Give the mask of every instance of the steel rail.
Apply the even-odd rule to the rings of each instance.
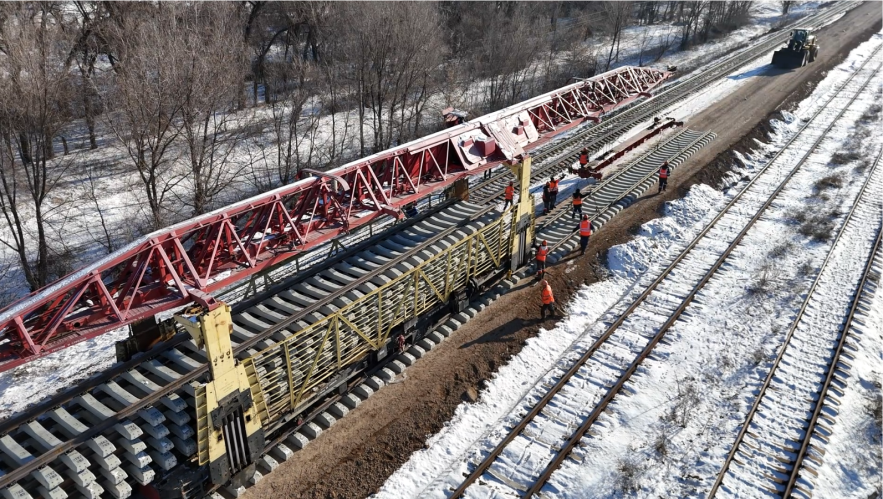
[[[777,355],[754,401],[718,475],[707,496],[708,499],[715,497],[729,468],[732,463],[747,432],[774,377],[801,319],[805,313],[833,253],[856,209],[879,163],[881,151],[875,162],[842,226],[841,226],[827,255],[786,335]],[[835,356],[821,392],[822,394],[813,413],[810,426],[807,430],[799,453],[799,457],[790,475],[787,489],[783,497],[787,497],[796,480],[798,467],[802,461],[816,421],[823,405],[822,401],[829,385],[846,336],[846,327],[838,343]],[[864,283],[874,255],[880,242],[879,230],[861,285],[856,289],[860,291]],[[851,324],[852,317],[857,306],[860,293],[858,292],[847,317],[847,325]]]
[[[553,223],[558,221],[568,213],[570,207],[564,204],[552,210],[554,211],[542,220],[543,228],[547,227]],[[589,218],[593,222],[597,221],[604,214],[606,210],[615,205],[620,200],[618,199],[603,205],[593,205],[593,209],[598,208],[597,213]],[[672,161],[682,155],[688,150],[704,139],[706,135],[702,135],[689,143],[675,154],[668,157],[667,161]],[[632,188],[624,194],[627,196],[634,189],[648,179],[657,174],[656,169],[633,182]],[[561,239],[549,248],[549,254],[568,242],[574,235],[572,234]],[[632,162],[638,164],[656,151],[652,150]],[[601,187],[600,183],[595,189],[582,196],[584,202]],[[678,139],[680,135],[675,135],[669,139],[669,142]],[[621,175],[617,175],[610,178],[611,181],[620,178]],[[628,171],[624,169],[617,172],[617,174],[624,174]],[[560,208],[558,214],[554,212]]]
[[[189,339],[186,335],[179,335],[171,340],[145,354],[137,356],[131,360],[115,366],[95,377],[89,379],[85,388],[76,386],[74,390],[67,390],[35,405],[24,412],[20,413],[0,422],[0,434],[4,434],[51,408],[59,406],[88,390],[109,380],[147,360],[151,359],[181,344]],[[234,306],[234,311],[260,302],[262,297],[289,286],[299,281],[298,277],[286,279],[281,283],[264,291],[260,294]],[[381,236],[374,236],[358,242],[357,250]],[[621,170],[605,181],[616,179],[627,171]],[[564,140],[568,145],[576,141],[574,137],[570,137]],[[344,258],[351,252],[347,252],[340,256],[335,256],[334,261]],[[505,173],[487,181],[485,183],[504,178]],[[831,16],[833,11],[819,14],[819,16]],[[265,339],[265,335],[260,335],[257,341]],[[592,192],[585,194],[584,199],[588,199]],[[436,211],[446,204],[442,203],[434,210]],[[560,151],[563,147],[556,147],[554,151]],[[609,127],[611,122],[607,121],[604,126]],[[594,142],[606,140],[606,136]],[[472,189],[477,189],[485,184],[481,184]],[[590,127],[588,131],[594,130],[595,127]],[[547,220],[554,221],[559,217]],[[677,85],[692,81],[688,80]],[[671,87],[666,89],[666,92],[670,91]],[[717,65],[727,63],[723,61]],[[501,189],[498,194],[503,194]],[[742,52],[733,56],[739,56]],[[752,49],[745,49],[744,52]],[[304,312],[299,315],[306,315]],[[617,115],[618,118],[623,115]]]
[[[462,497],[466,489],[485,473],[503,451],[543,409],[593,355],[706,235],[742,197],[749,189],[800,136],[865,66],[871,59],[870,56],[859,69],[855,71],[814,115],[802,125],[800,129],[763,168],[691,242],[676,258],[630,306],[589,348],[555,384],[531,410],[466,478],[450,497],[455,498]],[[788,183],[850,105],[866,87],[877,72],[873,72],[865,82],[798,162],[794,166],[776,189],[698,283],[683,300],[673,315],[669,318],[589,416],[571,436],[552,461],[522,497],[528,499],[538,492],[573,449],[644,359],[648,356],[670,328],[726,259]]]
[[[41,414],[70,402],[75,398],[152,359],[190,340],[190,336],[185,333],[179,333],[169,340],[153,347],[146,352],[136,354],[127,361],[118,363],[78,384],[39,402],[18,413],[0,421],[0,435],[5,435],[21,425],[33,420]],[[337,263],[363,250],[384,238],[384,232],[359,241],[347,250],[332,257],[316,267],[318,269]],[[260,296],[273,295],[302,281],[313,273],[300,274],[284,279],[279,283],[263,291]],[[260,297],[253,297],[232,305],[233,312],[242,311],[260,302]],[[397,225],[397,230],[404,230],[425,218],[409,219],[403,223]],[[443,202],[427,211],[426,218],[442,210],[451,202]]]
[[[881,247],[881,236],[883,236],[883,228],[878,227],[876,239],[870,254],[860,282],[857,288],[838,344],[823,386],[820,392],[820,396],[809,422],[801,447],[795,460],[793,469],[783,497],[790,497],[798,479],[800,470],[807,453],[811,438],[814,433],[821,411],[825,404],[823,402],[826,397],[834,377],[836,366],[840,359],[845,342],[859,304],[863,295],[862,291],[872,272],[872,267],[875,260],[875,256]]]
[[[664,334],[674,323],[693,298],[723,263],[749,230],[755,224],[822,141],[848,108],[862,92],[880,69],[879,65],[876,69],[834,119],[831,123],[795,165],[779,186],[715,263],[710,271],[691,292],[678,309],[677,313],[665,323],[657,335],[632,364],[626,372],[569,440],[530,489],[523,496],[528,498],[537,493],[567,457],[569,453],[579,442],[583,436],[594,423],[612,399],[630,378],[640,364],[649,354]],[[861,67],[853,73],[843,85],[788,142],[770,161],[768,165],[777,159],[791,143],[793,143],[808,126],[839,94],[854,77],[873,57],[879,50],[879,46],[872,56],[865,60]]]

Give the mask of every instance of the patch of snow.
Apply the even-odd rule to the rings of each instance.
[[[860,188],[864,174],[852,164],[831,167],[828,160],[846,142],[859,115],[878,101],[882,76],[878,76],[853,105],[742,243],[668,334],[669,344],[662,344],[629,383],[630,396],[617,396],[596,427],[598,436],[584,438],[582,448],[554,476],[544,491],[548,496],[582,498],[629,495],[628,486],[651,497],[701,497],[712,482],[765,373],[764,363],[777,349],[799,303],[801,287],[807,285],[830,246],[798,234],[793,225],[794,210],[835,210],[844,214]],[[792,113],[773,124],[774,141],[743,157],[727,192],[721,193],[702,185],[694,186],[685,198],[668,204],[666,216],[645,224],[635,239],[608,252],[611,279],[583,288],[569,305],[567,317],[552,331],[542,330],[519,354],[497,372],[475,404],[460,404],[452,420],[386,482],[375,498],[431,497],[442,498],[470,472],[466,462],[478,462],[545,391],[545,385],[565,370],[646,285],[715,214],[758,168],[798,130],[801,119],[811,116],[882,40],[877,35],[852,52]],[[839,497],[850,490],[856,498],[879,482],[879,470],[873,465],[856,474],[853,467],[844,477],[844,468],[853,461],[854,433],[880,435],[865,417],[859,422],[845,421],[845,438],[828,449],[831,466],[823,474],[822,497]],[[818,178],[833,173],[845,176],[844,186],[828,198],[808,199]],[[879,378],[880,343],[875,342],[866,356],[871,367],[859,372],[863,379]],[[752,296],[756,277],[767,271],[775,287],[771,295]],[[862,382],[854,407],[867,403],[869,393],[879,396],[879,386]],[[685,407],[683,400],[689,384],[700,388],[695,400]],[[673,407],[682,410],[684,424],[673,424]],[[634,483],[622,484],[624,466],[633,472]],[[868,146],[877,152],[883,144],[877,135]],[[783,164],[797,159],[793,154],[782,157]],[[495,489],[496,496],[509,495]]]

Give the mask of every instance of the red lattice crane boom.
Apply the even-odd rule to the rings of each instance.
[[[666,72],[649,68],[623,67],[571,85],[431,135],[324,172],[308,172],[310,177],[147,235],[120,250],[0,310],[0,371],[162,312],[204,300],[210,294],[330,240],[351,229],[385,215],[400,216],[402,206],[440,190],[462,178],[481,173],[549,140],[552,136],[588,120],[599,121],[602,114],[647,94],[670,75]]]

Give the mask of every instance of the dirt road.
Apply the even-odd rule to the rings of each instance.
[[[526,339],[535,335],[539,327],[552,328],[554,321],[538,321],[539,291],[528,282],[498,300],[407,371],[405,380],[384,388],[249,491],[245,498],[361,498],[375,492],[394,471],[404,463],[412,452],[423,447],[427,437],[441,429],[464,399],[468,388],[480,389],[482,382],[521,349]],[[630,239],[630,229],[656,217],[662,203],[683,196],[689,186],[699,182],[714,184],[733,163],[731,151],[750,147],[754,138],[764,139],[768,119],[810,93],[817,82],[851,50],[881,28],[880,3],[868,2],[818,33],[821,50],[817,61],[802,69],[787,72],[771,70],[751,79],[736,92],[690,119],[687,126],[693,129],[714,131],[719,137],[678,168],[669,183],[670,189],[662,196],[650,192],[641,200],[622,212],[593,237],[588,253],[604,255],[607,249]],[[566,302],[576,289],[584,283],[594,282],[598,259],[582,259],[574,272],[564,275],[563,270],[566,259],[548,272],[559,303]]]

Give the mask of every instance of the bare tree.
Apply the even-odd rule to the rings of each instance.
[[[782,0],[781,3],[781,7],[782,15],[786,17],[790,10],[790,9],[793,5],[795,2],[792,0]]]
[[[104,41],[101,35],[101,24],[107,15],[100,2],[86,2],[78,1],[74,3],[77,9],[78,15],[72,17],[77,33],[75,45],[68,58],[68,65],[73,61],[76,65],[80,74],[80,91],[83,109],[83,116],[88,130],[90,149],[98,149],[95,124],[95,117],[100,111],[100,98],[94,78],[97,60],[101,52]]]
[[[706,0],[696,0],[698,1],[684,2],[680,2],[680,14],[682,26],[680,47],[682,50],[687,48],[690,40],[691,34],[695,35],[702,14],[709,2]]]
[[[532,74],[537,56],[545,51],[541,46],[541,38],[537,36],[537,30],[531,16],[530,7],[518,4],[512,5],[510,9],[495,8],[494,4],[479,2],[468,4],[469,8],[462,16],[464,43],[469,44],[462,53],[471,78],[466,83],[471,86],[477,86],[483,90],[483,104],[476,112],[495,110],[516,102],[517,98],[523,96]],[[482,33],[481,43],[467,41],[474,33]],[[494,29],[488,30],[481,28],[489,22],[494,25]]]
[[[86,230],[90,235],[93,240],[102,245],[108,254],[113,252],[115,248],[114,239],[104,210],[99,200],[100,196],[99,189],[96,185],[96,173],[90,164],[86,168],[86,179],[82,186],[82,194],[84,199],[88,199],[93,206],[100,225],[101,234],[97,235],[93,233],[94,224],[86,222]],[[91,219],[92,215],[86,215]]]
[[[52,211],[48,199],[64,175],[69,162],[52,161],[53,139],[70,118],[68,103],[73,94],[65,58],[73,42],[62,27],[60,6],[49,2],[33,4],[7,4],[0,6],[0,34],[0,154],[0,204],[10,236],[0,241],[17,254],[25,277],[31,289],[35,290],[47,284],[52,276],[52,252],[48,238],[48,220]]]
[[[275,171],[267,167],[262,187],[267,188],[277,185],[289,183],[296,180],[300,168],[314,168],[316,137],[318,123],[318,110],[306,109],[315,91],[312,84],[313,75],[309,64],[297,58],[285,64],[275,66],[276,72],[286,72],[285,79],[291,82],[291,88],[283,97],[274,99],[270,104],[271,118],[271,134],[274,145]]]
[[[338,7],[337,25],[343,27],[348,33],[349,42],[344,54],[352,69],[351,74],[360,103],[360,108],[369,107],[373,129],[373,147],[375,151],[390,147],[394,143],[404,141],[410,134],[408,125],[416,119],[411,109],[420,110],[428,97],[428,87],[442,62],[443,48],[440,36],[441,22],[436,5],[418,2],[400,3],[375,2],[371,3],[346,3]]]
[[[148,220],[151,229],[162,228],[169,220],[169,209],[166,205],[171,192],[185,177],[174,165],[178,152],[172,147],[182,131],[177,122],[188,94],[187,87],[188,67],[194,62],[186,48],[184,32],[187,28],[178,24],[178,17],[186,7],[182,4],[161,3],[151,5],[139,4],[137,9],[120,18],[111,33],[117,71],[108,98],[112,105],[112,111],[105,114],[109,127],[123,146],[138,174],[149,209]]]
[[[632,3],[628,1],[609,1],[605,3],[605,8],[608,18],[608,22],[607,27],[611,36],[610,49],[605,66],[605,71],[609,70],[611,62],[614,58],[614,48],[616,52],[616,60],[618,61],[619,48],[623,29],[626,25],[631,15],[632,7]]]
[[[192,61],[184,69],[184,93],[181,108],[181,136],[184,142],[189,174],[187,178],[189,198],[184,200],[184,204],[192,207],[194,214],[201,214],[211,209],[216,197],[230,185],[244,167],[235,160],[234,153],[250,126],[239,123],[250,121],[248,116],[236,116],[232,114],[238,104],[242,79],[248,65],[244,43],[236,31],[238,23],[234,6],[230,4],[212,4],[196,3],[183,10],[180,15],[183,27],[182,39],[189,54],[182,59]]]

